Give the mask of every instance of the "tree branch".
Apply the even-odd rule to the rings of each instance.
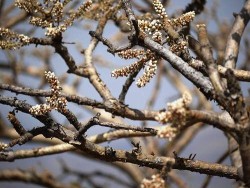
[[[51,173],[47,172],[39,173],[33,170],[31,170],[27,171],[14,169],[15,170],[1,170],[0,175],[0,181],[18,181],[27,182],[42,186],[46,187],[55,188],[70,188],[71,186],[64,184],[59,183],[54,177]]]
[[[108,112],[112,113],[113,115],[117,115],[131,119],[136,120],[155,120],[155,118],[158,112],[156,111],[141,110],[130,108],[127,106],[116,101],[116,100],[112,102],[111,100],[110,100],[105,103],[101,103],[91,99],[84,97],[77,96],[77,95],[62,94],[58,96],[61,97],[65,97],[69,102],[73,102],[80,105],[85,105],[90,106],[96,108],[104,109]],[[51,92],[45,91],[47,90],[42,90],[27,88],[9,85],[7,84],[0,84],[0,89],[2,89],[21,94],[32,96],[37,96],[46,97],[51,96]],[[2,102],[0,98],[0,103],[4,103]],[[8,98],[3,99],[2,97],[2,101]],[[14,99],[13,97],[12,100]]]
[[[239,179],[237,172],[235,168],[223,165],[206,163],[201,161],[193,161],[189,159],[177,158],[161,157],[139,153],[136,155],[132,152],[127,152],[129,151],[110,149],[112,150],[107,151],[107,149],[92,142],[82,137],[75,141],[74,133],[61,125],[55,122],[50,118],[46,116],[42,118],[38,116],[37,119],[46,125],[46,132],[41,133],[48,137],[56,137],[64,142],[69,143],[73,145],[78,149],[93,157],[101,159],[107,161],[112,162],[117,161],[124,162],[128,162],[142,166],[146,166],[151,168],[162,169],[167,163],[172,164],[174,168],[182,170],[189,170],[195,172],[203,173],[211,175],[221,176],[234,179]],[[16,109],[29,114],[29,106],[27,103],[16,100],[15,102],[9,100],[4,103],[17,107]]]
[[[227,40],[226,48],[224,58],[224,63],[225,67],[234,69],[236,66],[236,62],[237,62],[241,38],[250,18],[250,0],[247,0],[245,3],[244,7],[241,10],[239,14],[238,13],[234,22],[233,27],[231,31]]]

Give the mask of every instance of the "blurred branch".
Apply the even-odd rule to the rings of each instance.
[[[173,171],[171,171],[168,175],[171,181],[172,181],[180,188],[188,188],[188,187],[187,183],[182,180],[178,175],[176,175],[178,174]]]
[[[226,150],[216,162],[216,163],[220,163],[219,164],[223,162],[230,154],[231,153],[230,152],[235,152],[233,151],[231,151],[229,152],[228,150]],[[212,176],[207,176],[201,187],[204,188],[208,187],[209,183],[210,183],[212,178],[214,177]]]
[[[8,20],[4,25],[3,27],[10,28],[11,28],[20,23],[26,19],[27,19],[29,15],[25,12],[22,12],[18,15],[20,16],[14,17],[13,17],[9,19]]]
[[[67,175],[72,175],[77,177],[81,180],[79,181],[86,181],[91,182],[93,183],[95,178],[98,177],[105,178],[110,182],[114,182],[120,185],[128,187],[135,187],[135,185],[131,185],[131,184],[121,179],[120,177],[106,173],[105,173],[101,171],[96,171],[90,172],[88,173],[75,170],[74,170],[67,166],[65,162],[62,163],[63,173],[65,173]]]
[[[42,186],[54,188],[67,188],[74,187],[69,185],[60,183],[56,180],[52,174],[47,171],[40,173],[37,172],[33,170],[20,170],[16,169],[10,170],[4,169],[6,170],[1,170],[0,175],[0,181],[19,181],[27,183],[31,183]]]

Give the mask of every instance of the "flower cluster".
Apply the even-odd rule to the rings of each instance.
[[[46,104],[42,104],[33,106],[29,110],[31,114],[38,115],[42,115],[46,113],[51,111],[52,109],[61,110],[62,110],[66,109],[67,103],[67,101],[65,97],[60,97],[61,91],[62,89],[59,84],[60,84],[57,78],[54,73],[49,71],[50,72],[45,72],[45,77],[48,82],[49,82],[51,89],[51,96],[46,98]]]
[[[63,17],[63,9],[64,7],[62,2],[58,1],[56,3],[55,1],[53,8],[51,12],[51,16],[55,18],[57,19],[54,21],[59,22]]]
[[[143,67],[145,67],[143,75],[140,77],[136,83],[138,87],[142,87],[145,86],[156,73],[157,68],[157,64],[160,59],[154,53],[149,50],[135,49],[128,49],[128,50],[120,52],[118,54],[120,57],[125,59],[132,58],[138,58],[139,60],[130,65],[124,67],[120,69],[115,69],[111,74],[112,77],[127,76],[139,70]]]
[[[167,110],[163,112],[160,112],[156,118],[159,122],[164,123],[172,122],[173,123],[178,123],[182,124],[182,120],[185,120],[187,110],[192,101],[192,98],[190,94],[186,92],[185,92],[181,98],[173,102],[167,104]]]
[[[74,20],[80,18],[83,13],[90,10],[91,4],[92,6],[92,1],[90,0],[80,6],[75,12],[70,13],[69,17],[68,18],[64,20],[62,24],[58,26],[53,26],[55,25],[54,23],[50,23],[49,27],[46,28],[46,30],[45,35],[50,37],[54,37],[63,32],[65,32],[68,27],[72,26]],[[61,10],[54,13],[55,15],[61,15]],[[58,19],[59,16],[57,16]]]
[[[188,12],[184,14],[177,18],[173,19],[172,19],[168,22],[175,28],[187,25],[189,23],[193,20],[195,16],[195,12],[193,11],[189,12]]]
[[[182,38],[177,40],[170,34],[169,30],[170,26],[176,33],[179,28],[185,26],[194,19],[195,13],[193,12],[189,12],[180,16],[179,18],[169,19],[163,6],[160,0],[153,0],[153,5],[157,16],[147,15],[138,20],[138,24],[140,31],[146,35],[151,37],[154,41],[162,45],[166,42],[169,46],[170,50],[178,55],[182,52],[186,52],[187,48],[187,41]],[[118,53],[121,58],[128,59],[136,58],[139,60],[132,64],[125,67],[119,69],[115,69],[111,74],[112,77],[126,76],[140,70],[142,68],[144,68],[144,72],[142,76],[141,76],[136,83],[138,87],[144,87],[151,79],[156,74],[158,62],[162,59],[155,53],[147,49],[129,49]],[[165,41],[163,36],[167,36],[166,37]]]
[[[175,42],[173,42],[170,40],[169,44],[171,44],[169,49],[174,53],[176,54],[180,54],[178,53],[181,52],[187,49],[187,43],[188,45],[187,41],[182,40]]]
[[[182,98],[179,99],[171,103],[168,103],[166,109],[166,111],[160,112],[156,118],[156,120],[163,124],[170,123],[171,123],[171,127],[167,126],[165,126],[158,131],[158,136],[160,137],[169,138],[169,140],[173,140],[171,139],[174,138],[178,130],[181,126],[185,124],[186,120],[187,111],[192,101],[192,98],[190,94],[186,92],[186,93],[183,94]]]
[[[43,4],[36,0],[15,0],[15,5],[21,9],[32,15],[29,22],[34,25],[38,27],[45,28],[45,35],[53,38],[59,35],[63,32],[65,32],[67,28],[73,24],[74,20],[80,18],[85,12],[89,10],[92,4],[92,0],[89,0],[82,4],[75,12],[71,12],[68,17],[64,19],[64,14],[63,10],[68,1],[61,2],[60,0],[50,0],[44,1],[44,4]],[[18,34],[6,28],[0,28],[0,49],[9,49],[14,50],[29,44],[31,39],[23,34]]]
[[[16,6],[21,9],[22,9],[28,13],[37,13],[43,11],[44,11],[43,8],[39,2],[40,1],[34,0],[15,0],[15,6]]]
[[[30,22],[29,20],[30,24],[37,26],[37,27],[46,28],[50,26],[50,22],[39,17],[30,17]]]
[[[165,187],[165,182],[160,175],[161,174],[157,174],[155,175],[154,175],[150,178],[152,179],[148,179],[144,178],[141,183],[140,187],[143,188],[165,188],[166,186]]]
[[[149,19],[147,18],[146,20],[142,19],[143,20],[138,20],[138,24],[141,31],[150,36],[154,39],[156,34],[161,40],[163,36],[167,36],[166,41],[169,46],[170,46],[170,50],[174,52],[174,53],[182,51],[187,45],[187,43],[185,39],[180,36],[178,37],[181,37],[181,40],[177,40],[173,39],[173,35],[170,31],[169,28],[171,28],[176,32],[181,28],[189,23],[193,20],[195,16],[195,12],[193,11],[184,14],[177,18],[169,19],[165,11],[165,9],[161,3],[160,0],[154,0],[153,3],[154,8],[156,13],[157,13],[158,18],[154,16]]]
[[[18,34],[6,28],[0,28],[0,37],[4,39],[5,40],[0,40],[0,49],[10,49],[14,50],[26,45],[28,45],[30,41],[30,39],[29,37],[22,34]]]
[[[66,30],[67,28],[73,24],[74,20],[80,18],[85,12],[89,10],[92,4],[92,0],[89,0],[82,4],[75,12],[73,11],[70,13],[68,17],[64,19],[64,8],[69,1],[65,1],[61,2],[60,0],[46,0],[43,4],[38,1],[32,0],[16,0],[15,3],[16,6],[33,15],[30,19],[30,23],[36,26],[41,27],[46,29],[45,34],[46,36],[51,37],[55,37]],[[62,22],[61,24],[59,23]]]
[[[154,0],[153,3],[154,8],[156,13],[160,16],[161,19],[167,19],[168,17],[166,13],[165,9],[162,4],[159,0]]]

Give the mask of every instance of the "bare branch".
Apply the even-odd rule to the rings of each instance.
[[[248,22],[250,18],[250,1],[248,0],[245,3],[244,7],[241,10],[239,14],[238,13],[234,22],[233,27],[229,35],[227,42],[224,58],[224,63],[225,67],[234,69],[236,66],[236,62],[237,62],[240,45],[240,41],[241,39],[246,26],[247,26]]]
[[[26,171],[22,170],[17,170],[13,169],[15,170],[1,170],[0,175],[0,181],[18,181],[27,182],[42,186],[54,188],[60,188],[65,187],[63,188],[68,188],[72,187],[70,185],[66,185],[58,182],[51,173],[47,172],[39,173],[33,170]]]

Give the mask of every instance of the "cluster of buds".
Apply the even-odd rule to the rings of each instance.
[[[16,6],[21,9],[22,9],[28,13],[37,13],[43,11],[44,11],[44,10],[40,3],[38,2],[40,1],[34,0],[15,0],[15,6]]]
[[[180,16],[179,18],[169,19],[163,6],[160,0],[153,0],[153,6],[157,15],[158,16],[145,16],[145,18],[138,20],[138,26],[141,32],[142,32],[146,35],[150,36],[153,40],[161,45],[165,42],[169,45],[169,49],[174,53],[178,55],[183,52],[187,52],[187,43],[186,39],[174,40],[169,32],[168,28],[170,27],[177,31],[181,27],[185,26],[193,20],[195,13],[193,12],[189,12]],[[140,77],[136,83],[138,87],[144,87],[153,77],[156,73],[157,69],[157,64],[161,59],[156,53],[146,49],[140,50],[142,49],[130,49],[118,53],[119,56],[125,59],[137,58],[139,60],[132,64],[123,68],[112,71],[111,76],[113,77],[126,76],[140,70],[140,69],[145,67],[143,75]],[[163,36],[167,36],[166,40],[163,40]]]
[[[41,27],[46,29],[45,34],[46,36],[51,37],[55,37],[59,35],[63,32],[66,31],[67,28],[73,24],[74,20],[75,20],[81,17],[85,12],[89,10],[92,4],[92,0],[89,0],[82,4],[76,11],[72,11],[67,18],[63,17],[67,14],[64,14],[64,8],[67,4],[70,1],[65,1],[61,2],[60,0],[47,0],[43,2],[43,4],[38,1],[34,0],[16,0],[15,3],[16,6],[30,14],[35,15],[31,17],[30,18],[30,23],[38,27]]]
[[[51,96],[46,98],[46,104],[42,104],[33,106],[29,110],[31,114],[37,115],[41,115],[45,114],[53,109],[55,109],[61,111],[65,110],[67,105],[67,101],[65,97],[60,97],[61,91],[62,89],[59,84],[60,84],[57,78],[54,73],[49,71],[50,72],[45,72],[45,77],[49,84],[50,84],[51,90]]]
[[[187,92],[185,92],[181,98],[173,102],[167,104],[166,111],[160,112],[159,113],[157,117],[156,115],[156,120],[163,124],[170,123],[171,123],[171,126],[165,126],[161,129],[158,132],[158,136],[161,137],[169,138],[171,141],[173,137],[174,138],[179,128],[186,123],[187,112],[192,101],[192,99],[191,95]]]
[[[159,0],[154,0],[153,3],[154,8],[156,13],[158,14],[161,19],[167,19],[168,17],[166,13],[165,9],[162,4]]]
[[[195,16],[195,12],[194,11],[188,12],[184,14],[179,17],[171,19],[169,19],[167,13],[166,15],[165,9],[162,4],[160,0],[154,0],[153,2],[153,6],[158,17],[158,19],[154,17],[151,17],[151,19],[142,20],[138,20],[138,24],[141,31],[146,33],[150,35],[157,31],[166,32],[165,34],[167,35],[169,34],[167,29],[169,25],[170,26],[174,29],[177,30],[188,24],[193,20]]]
[[[49,27],[51,23],[48,21],[42,18],[38,17],[30,17],[30,19],[29,23],[38,27],[45,28]]]
[[[135,58],[139,56],[142,56],[144,54],[144,50],[142,49],[129,49],[125,51],[118,52],[118,56],[125,59],[130,59]]]
[[[117,77],[121,77],[126,76],[126,77],[130,74],[134,73],[135,71],[140,70],[140,69],[143,65],[144,62],[141,60],[138,61],[134,63],[124,67],[120,69],[116,69],[111,72],[111,76],[117,78]]]
[[[193,11],[189,12],[188,12],[184,14],[177,18],[173,19],[170,20],[170,24],[175,28],[184,26],[191,22],[194,18],[195,16],[195,12]]]
[[[157,67],[158,59],[154,60],[155,59],[150,59],[146,65],[144,71],[143,75],[138,79],[136,83],[138,87],[144,87],[156,73],[157,69]]]
[[[141,183],[140,187],[143,188],[165,188],[166,186],[165,187],[165,182],[160,175],[161,174],[157,174],[155,175],[154,175],[150,178],[152,179],[148,179],[144,178]]]
[[[52,11],[51,10],[51,15],[55,18],[57,19],[54,21],[59,22],[63,17],[63,9],[64,7],[62,2],[58,1],[54,3]]]
[[[54,37],[58,35],[63,32],[65,32],[68,27],[72,26],[73,22],[77,19],[81,17],[85,12],[90,10],[92,3],[92,1],[90,0],[81,5],[75,12],[70,13],[69,17],[68,18],[64,20],[62,24],[58,26],[54,26],[55,24],[56,23],[51,23],[46,29],[45,35],[49,37]],[[60,17],[61,13],[61,11],[58,11],[57,14],[55,13],[53,14],[57,15],[58,15],[57,18]]]
[[[143,75],[140,77],[136,83],[138,87],[144,87],[151,79],[156,74],[158,61],[161,59],[149,50],[139,49],[129,49],[118,53],[119,56],[125,59],[134,58],[140,59],[139,60],[130,65],[124,67],[120,69],[116,69],[112,71],[111,76],[114,77],[128,76],[128,75],[140,70],[143,67],[145,67]]]
[[[178,123],[182,124],[182,120],[185,120],[186,116],[186,113],[192,101],[192,99],[191,95],[187,92],[185,92],[181,98],[173,102],[169,103],[167,103],[166,111],[162,112],[161,111],[155,119],[162,123],[170,123],[168,122],[174,123]]]
[[[155,32],[156,32],[162,29],[163,27],[162,22],[158,19],[153,19],[152,21],[144,20],[138,20],[138,24],[141,31],[143,31],[143,32],[148,34],[151,35]]]
[[[174,53],[178,55],[178,54],[184,50],[188,49],[187,48],[187,43],[188,45],[187,41],[183,40],[176,42],[171,44],[169,49]]]
[[[28,45],[30,43],[30,39],[29,37],[22,34],[18,34],[6,28],[0,28],[0,37],[4,39],[5,40],[0,40],[0,49],[9,49],[14,50],[26,45]]]
[[[65,32],[68,27],[72,25],[75,20],[79,18],[87,11],[89,11],[92,4],[92,0],[89,0],[82,4],[75,12],[71,12],[68,17],[63,20],[63,16],[67,14],[63,14],[63,10],[68,1],[61,2],[60,0],[50,0],[44,1],[44,4],[43,4],[36,0],[16,0],[15,3],[16,6],[33,16],[30,17],[30,23],[38,27],[45,28],[45,35],[53,38],[59,35],[63,32]],[[30,44],[30,38],[22,34],[18,34],[5,28],[0,28],[0,49],[9,49],[14,50],[26,45]]]

